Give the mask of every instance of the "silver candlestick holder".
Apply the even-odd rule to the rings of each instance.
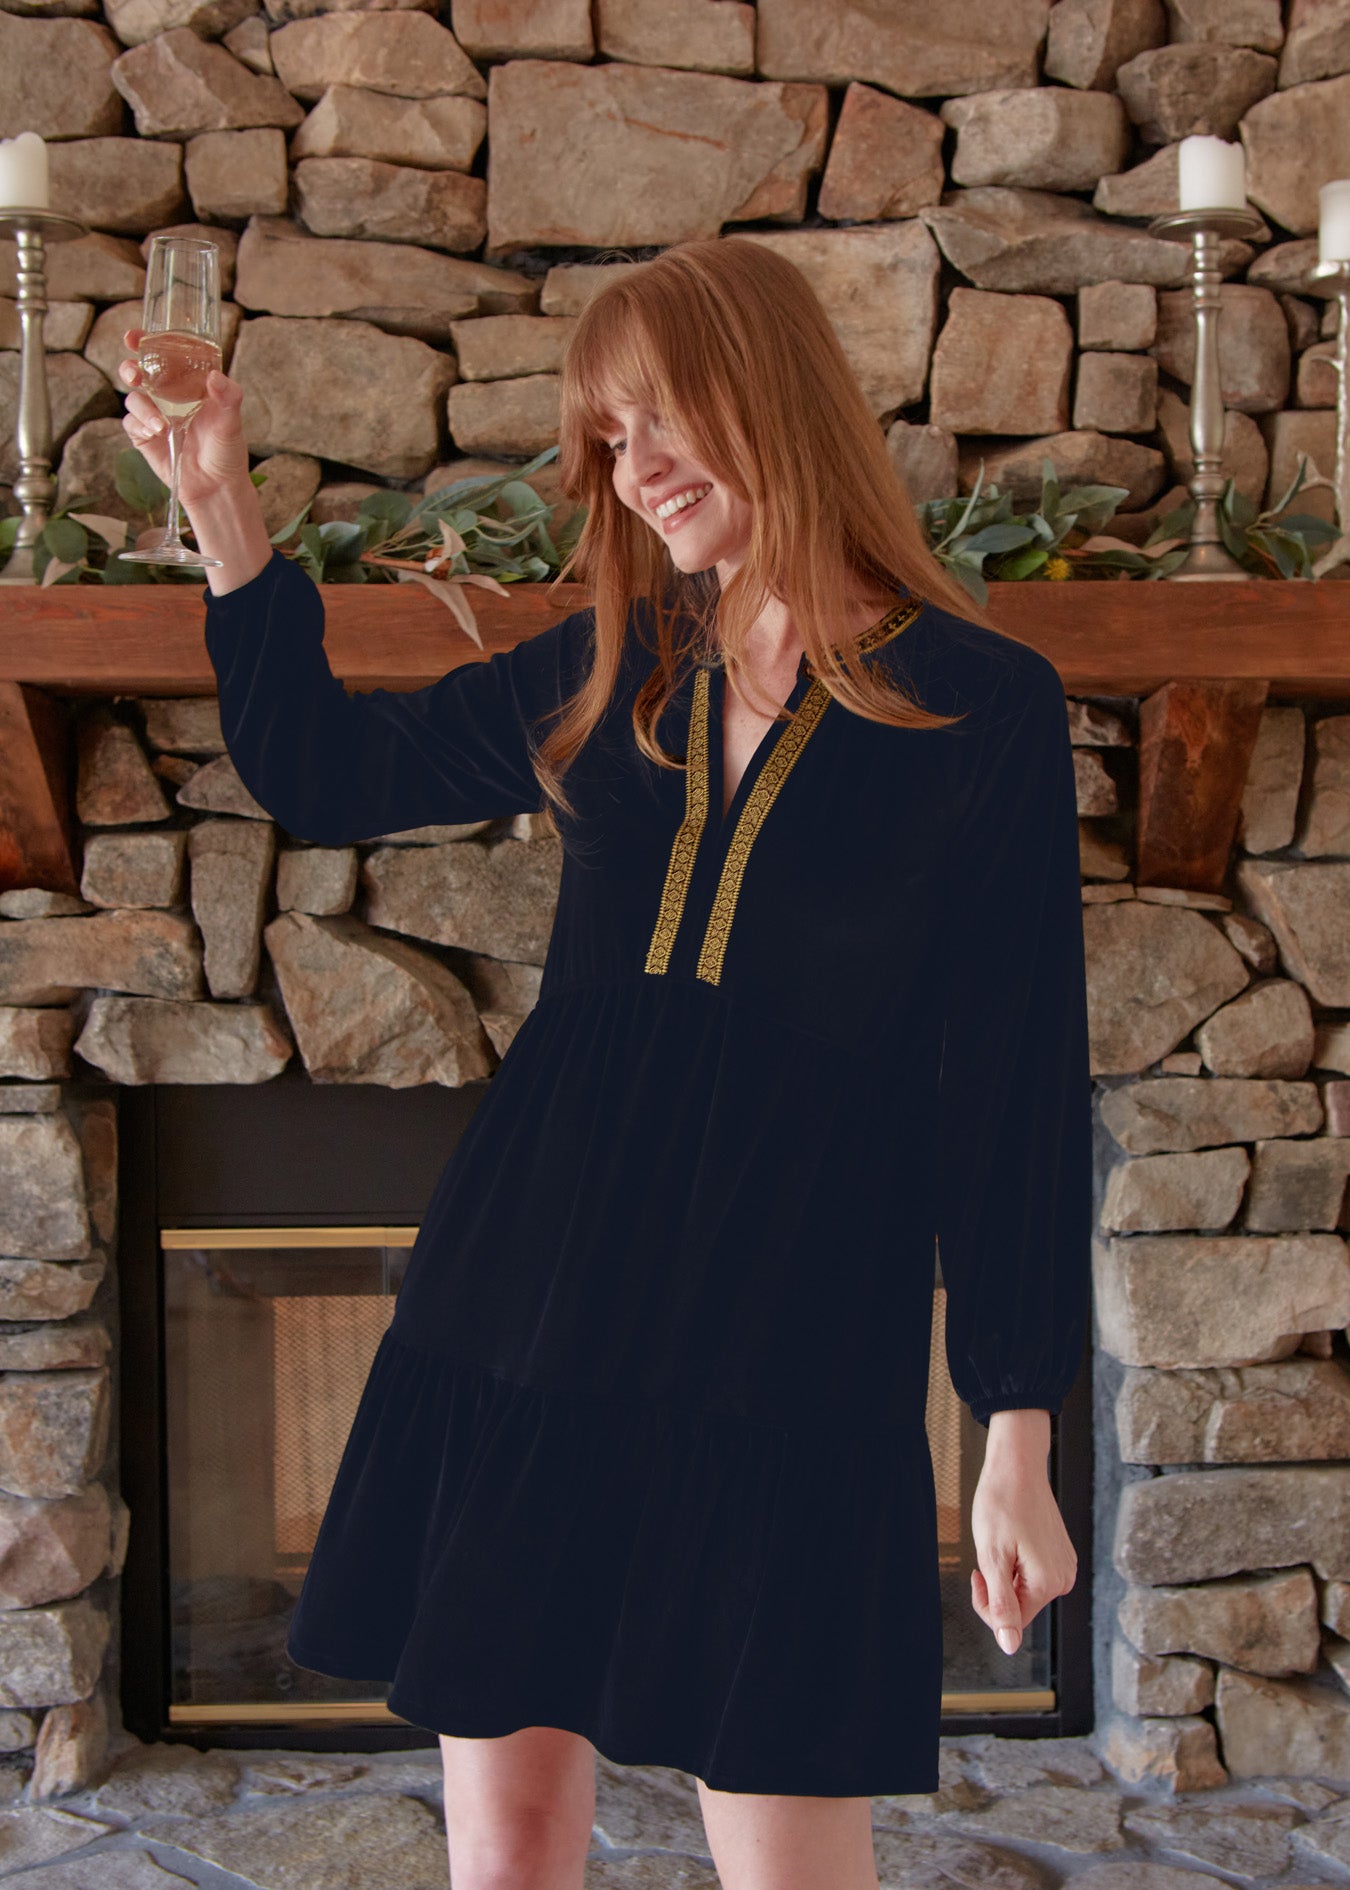
[[[43,209],[0,207],[0,232],[13,230],[17,246],[17,301],[20,326],[20,374],[16,434],[19,473],[12,489],[22,509],[14,550],[0,576],[0,585],[34,584],[34,546],[49,517],[56,486],[51,474],[52,431],[43,330],[46,307],[45,243],[69,240],[88,233],[78,220]]]
[[[1350,563],[1350,375],[1347,364],[1350,329],[1350,259],[1330,259],[1316,264],[1307,273],[1306,279],[1313,291],[1334,298],[1338,305],[1337,331],[1333,362],[1337,380],[1335,462],[1333,480],[1338,537],[1313,564],[1314,575],[1320,577],[1339,564]]]
[[[1195,326],[1195,361],[1190,404],[1190,439],[1195,469],[1188,488],[1196,507],[1190,533],[1190,547],[1182,564],[1168,575],[1173,580],[1249,580],[1253,576],[1229,552],[1223,542],[1218,516],[1218,502],[1226,482],[1220,468],[1224,442],[1225,411],[1220,387],[1218,345],[1221,275],[1219,252],[1221,238],[1256,239],[1267,229],[1260,215],[1246,209],[1219,207],[1177,211],[1152,219],[1147,233],[1158,238],[1190,237],[1192,244],[1192,304]]]

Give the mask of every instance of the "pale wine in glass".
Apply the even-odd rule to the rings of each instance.
[[[178,492],[181,445],[192,418],[205,400],[209,372],[221,369],[219,267],[219,246],[204,239],[176,235],[153,237],[149,254],[138,357],[144,389],[167,421],[171,469],[166,532],[158,545],[118,553],[122,560],[203,567],[219,565],[221,561],[186,546],[180,536]]]

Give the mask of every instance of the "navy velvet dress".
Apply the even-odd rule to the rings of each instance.
[[[900,730],[851,713],[801,663],[784,720],[768,728],[722,817],[724,669],[691,663],[656,732],[687,767],[658,769],[635,746],[629,706],[655,660],[634,609],[612,709],[571,766],[560,893],[540,991],[436,1184],[360,1403],[289,1633],[295,1662],[328,1675],[391,1683],[388,1706],[415,1725],[457,1736],[498,1736],[532,1724],[575,1730],[615,1762],[675,1766],[724,1791],[867,1796],[937,1788],[943,1650],[934,1480],[924,1421],[938,1241],[950,1376],[978,1421],[1005,1407],[1061,1408],[1084,1349],[1090,1283],[1090,1091],[1074,776],[1063,688],[1053,664],[1034,650],[906,595],[865,634],[866,662],[894,666],[928,707],[967,715],[948,730]],[[246,787],[290,835],[334,847],[426,825],[542,810],[530,758],[531,730],[587,673],[595,626],[589,609],[417,691],[346,692],[327,665],[320,589],[279,551],[253,580],[207,604],[206,633],[228,751]]]

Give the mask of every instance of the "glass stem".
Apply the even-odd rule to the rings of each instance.
[[[168,439],[170,459],[170,481],[164,546],[182,546],[179,525],[178,495],[182,438],[187,426],[180,418],[169,422]]]

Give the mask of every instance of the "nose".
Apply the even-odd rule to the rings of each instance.
[[[667,447],[657,438],[638,434],[630,440],[628,461],[634,477],[640,485],[646,485],[661,477],[671,464],[671,456]]]

